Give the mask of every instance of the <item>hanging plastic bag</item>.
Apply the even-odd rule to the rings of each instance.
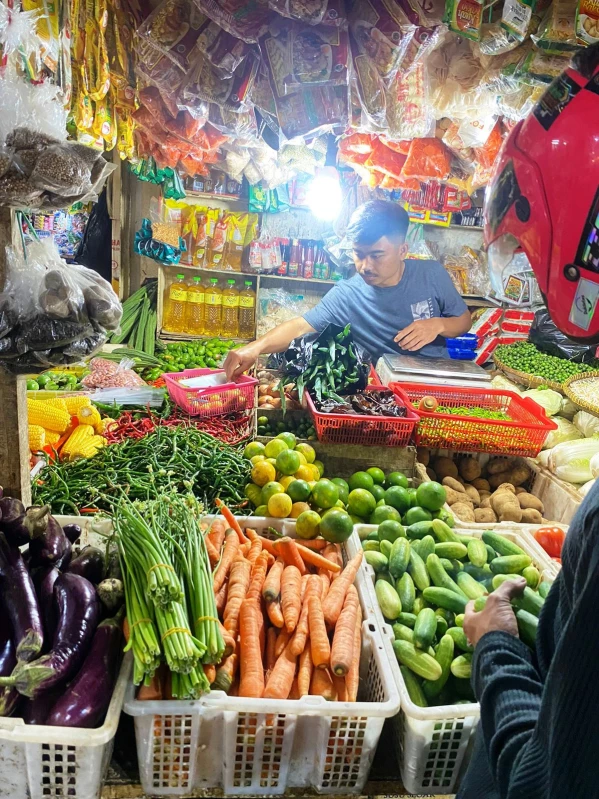
[[[118,363],[99,357],[90,360],[90,372],[81,381],[82,385],[89,389],[102,389],[114,387],[131,388],[146,386],[145,382],[132,368],[135,362],[130,359],[123,359]]]
[[[589,346],[572,341],[555,326],[547,310],[544,308],[537,311],[529,333],[529,341],[535,345],[541,352],[578,363],[594,363],[596,358],[596,346]]]
[[[345,14],[341,0],[269,0],[269,7],[282,16],[311,25],[322,25],[339,27],[345,23]]]
[[[549,55],[567,55],[575,51],[578,46],[576,35],[577,0],[553,0],[536,34],[531,37],[537,48]]]
[[[407,158],[402,170],[402,177],[413,178],[425,181],[430,179],[445,180],[450,174],[450,158],[446,147],[441,140],[434,138],[416,139],[411,143]]]

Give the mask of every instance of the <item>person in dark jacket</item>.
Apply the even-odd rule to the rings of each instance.
[[[489,597],[485,609],[477,614],[469,605],[464,621],[464,632],[475,647],[471,682],[482,711],[471,762],[457,795],[457,799],[588,799],[599,796],[599,600],[599,481],[582,503],[569,529],[562,553],[562,568],[549,593],[540,616],[534,654],[519,640],[516,622],[509,600],[523,591],[525,580],[506,582]]]

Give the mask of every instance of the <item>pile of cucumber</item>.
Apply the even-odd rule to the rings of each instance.
[[[550,583],[544,581],[528,555],[517,545],[500,534],[489,531],[484,532],[481,539],[458,533],[442,521],[438,519],[416,523],[406,528],[384,522],[362,540],[365,558],[374,571],[376,597],[385,620],[392,625],[394,636],[393,648],[410,697],[417,706],[426,707],[476,701],[470,685],[472,649],[462,628],[465,609],[468,602],[474,599],[476,611],[483,610],[487,595],[508,579],[522,575],[528,583],[522,596],[513,601],[521,640],[530,647],[534,647],[539,614],[550,587]]]

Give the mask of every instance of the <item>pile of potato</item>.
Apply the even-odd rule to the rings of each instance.
[[[516,459],[499,458],[491,460],[483,467],[476,458],[465,456],[455,461],[448,457],[441,456],[431,459],[427,449],[418,449],[418,460],[427,467],[427,473],[431,479],[442,483],[446,490],[448,503],[453,514],[462,521],[482,523],[507,522],[540,524],[545,522],[543,503],[535,496],[527,492],[522,486],[530,479],[531,475],[527,466]]]
[[[275,373],[267,370],[262,370],[257,376],[259,381],[258,392],[258,407],[265,409],[280,409],[282,406],[282,401],[280,393],[280,380]],[[301,409],[302,406],[299,400],[298,390],[293,382],[289,382],[284,385],[284,391],[286,399],[286,409],[291,410]]]

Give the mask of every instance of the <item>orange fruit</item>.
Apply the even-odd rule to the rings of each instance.
[[[261,461],[254,465],[251,472],[252,481],[257,485],[262,487],[267,483],[275,480],[276,474],[275,467],[267,461]]]

